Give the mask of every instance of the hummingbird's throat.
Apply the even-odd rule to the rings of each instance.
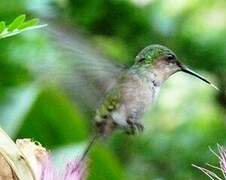
[[[208,84],[214,88],[219,91],[219,88],[213,84],[207,79],[195,72],[186,67],[183,67],[181,71],[182,71],[196,77],[200,79]]]

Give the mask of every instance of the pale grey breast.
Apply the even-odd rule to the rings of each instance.
[[[126,78],[126,80],[121,84],[120,89],[122,96],[122,100],[120,105],[118,109],[112,113],[112,117],[115,122],[120,126],[124,127],[128,126],[127,122],[128,118],[130,121],[137,122],[141,119],[144,113],[145,112],[150,108],[154,101],[157,95],[159,87],[156,87],[154,83],[150,80],[145,79],[133,74]]]

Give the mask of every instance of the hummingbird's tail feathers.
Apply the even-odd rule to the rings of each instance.
[[[100,135],[97,131],[91,139],[87,146],[80,159],[78,162],[79,164],[83,162],[85,159],[91,148],[96,141]]]

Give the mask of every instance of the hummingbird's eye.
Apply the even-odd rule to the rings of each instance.
[[[167,59],[171,61],[172,60],[176,60],[176,59],[175,55],[171,54],[169,54],[168,56],[167,54]]]
[[[145,57],[140,57],[142,58],[138,59],[138,63],[141,63],[145,61]]]

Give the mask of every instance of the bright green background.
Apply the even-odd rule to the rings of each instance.
[[[188,75],[179,73],[169,79],[160,92],[159,97],[154,108],[144,116],[145,128],[144,133],[132,138],[122,133],[117,133],[105,142],[100,142],[93,148],[89,158],[88,174],[90,180],[109,179],[107,180],[129,179],[133,180],[140,179],[173,179],[208,179],[190,164],[196,164],[202,166],[207,162],[217,165],[217,159],[209,150],[209,146],[216,148],[217,143],[224,145],[226,141],[226,131],[225,116],[226,96],[225,92],[226,82],[226,38],[226,0],[220,0],[129,0],[26,0],[0,0],[0,20],[4,20],[9,23],[20,14],[27,14],[29,18],[37,17],[41,19],[41,23],[48,23],[51,28],[54,21],[63,31],[67,25],[72,27],[73,31],[83,34],[94,51],[98,51],[104,56],[126,65],[131,65],[136,54],[144,47],[153,43],[163,44],[173,49],[181,60],[192,68],[214,81],[223,91],[219,93],[202,82]],[[52,150],[59,165],[68,157],[76,157],[81,153],[92,133],[92,104],[87,102],[93,98],[93,94],[77,100],[72,100],[70,93],[64,92],[62,86],[51,85],[47,79],[45,83],[39,83],[40,73],[35,74],[30,65],[46,73],[50,69],[41,67],[50,62],[55,68],[66,59],[63,49],[58,50],[66,42],[54,40],[55,34],[47,31],[47,27],[29,32],[25,32],[20,35],[0,40],[0,121],[2,126],[14,139],[28,137],[41,142],[45,146]],[[78,90],[92,90],[82,79],[82,83],[77,83],[77,77],[71,90],[77,97],[82,96],[86,93]],[[92,54],[84,50],[88,57],[92,58]],[[75,50],[73,59],[79,59],[76,54]],[[55,79],[54,75],[49,75],[50,80]],[[67,69],[61,71],[62,74],[67,73]],[[73,34],[68,37],[79,38]],[[98,64],[89,67],[97,66],[96,73],[98,73]],[[105,71],[111,71],[106,66]],[[80,41],[76,41],[78,45]]]

